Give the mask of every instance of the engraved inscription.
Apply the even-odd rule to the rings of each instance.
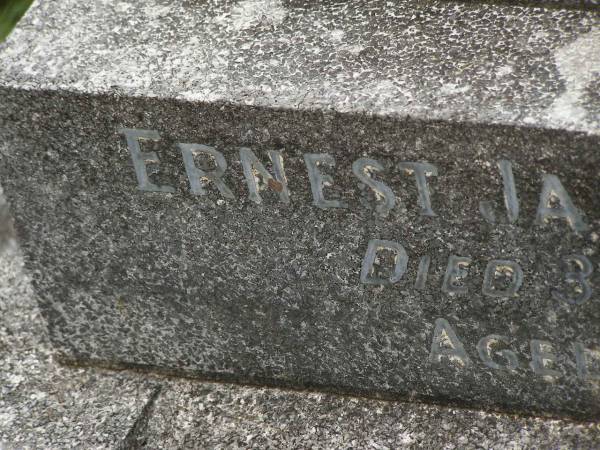
[[[552,343],[542,340],[537,340],[535,339],[530,341],[531,357],[531,361],[530,365],[535,374],[552,379],[560,376],[560,372],[552,368],[558,359],[553,352]]]
[[[593,266],[587,257],[583,255],[573,255],[566,258],[564,262],[567,267],[570,263],[574,263],[577,268],[576,272],[567,270],[565,274],[565,278],[568,284],[574,285],[575,297],[568,296],[556,290],[552,291],[553,297],[561,301],[572,304],[579,305],[589,300],[592,294],[592,290],[589,279],[593,271]]]
[[[517,357],[515,353],[509,349],[497,350],[496,353],[500,356],[505,359],[505,363],[502,364],[494,360],[493,355],[493,349],[499,345],[508,344],[508,337],[493,334],[484,337],[480,339],[477,345],[477,351],[482,362],[488,367],[498,370],[502,369],[511,370],[515,370],[519,365]]]
[[[371,240],[368,245],[367,251],[362,266],[360,277],[361,282],[365,284],[378,284],[383,285],[396,283],[400,280],[406,271],[408,262],[408,256],[404,248],[401,244],[395,242],[382,240]],[[383,250],[389,250],[395,253],[393,270],[392,274],[387,278],[381,278],[374,275],[374,267],[377,254]]]
[[[420,290],[424,289],[427,281],[429,268],[431,261],[430,256],[426,255],[421,258],[418,269],[417,276],[415,283],[415,289]]]
[[[429,358],[430,362],[437,363],[441,362],[444,358],[463,366],[469,366],[473,363],[467,354],[462,343],[457,336],[454,330],[447,320],[443,318],[436,319],[435,325]]]
[[[488,264],[485,270],[482,293],[492,297],[509,297],[514,296],[521,286],[523,282],[523,272],[519,264],[513,261],[503,260],[491,260]],[[503,288],[496,287],[494,281],[499,276],[501,276],[508,280],[508,285]]]
[[[170,193],[175,192],[175,188],[170,186],[160,186],[151,182],[148,175],[146,165],[151,163],[155,164],[159,164],[159,158],[155,152],[146,153],[141,151],[139,140],[151,140],[156,141],[160,140],[160,136],[158,132],[154,130],[145,130],[122,128],[119,132],[125,136],[128,148],[131,154],[132,160],[137,178],[138,182],[138,189],[142,191],[159,192],[163,192]]]
[[[471,263],[471,258],[451,255],[449,259],[442,286],[442,292],[449,294],[467,294],[467,287],[460,283],[468,274],[468,267]]]
[[[551,219],[565,219],[574,231],[583,231],[587,229],[587,225],[584,222],[580,213],[574,205],[569,195],[556,175],[546,174],[543,177],[543,185],[538,208],[536,220],[539,225],[543,225]]]
[[[503,189],[505,208],[506,206],[508,221],[510,223],[515,223],[519,216],[519,203],[515,181],[512,169],[512,165],[510,161],[504,160],[499,160],[498,166],[502,176],[504,191]],[[491,202],[487,201],[480,201],[480,211],[483,217],[490,223],[496,223],[496,216]]]
[[[436,245],[423,247],[423,243],[401,242],[384,238],[403,232],[398,228],[386,230],[386,219],[399,226],[414,226],[399,218],[405,210],[400,201],[406,192],[394,192],[392,184],[382,181],[403,178],[416,187],[420,232],[435,242],[437,231],[431,232],[430,224],[456,223],[443,217],[446,210],[439,199],[445,193],[440,186],[445,175],[433,162],[417,161],[386,162],[363,155],[351,163],[352,179],[366,201],[371,202],[375,214],[369,217],[369,229],[377,235],[366,236],[358,248],[365,253],[353,279],[363,285],[362,290],[377,293],[387,290],[415,301],[421,295],[430,295],[432,289],[441,291],[445,302],[488,304],[495,308],[526,305],[533,285],[539,297],[540,279],[547,284],[546,297],[557,308],[547,316],[551,324],[558,311],[568,315],[594,299],[594,265],[587,256],[596,253],[588,248],[571,249],[549,266],[561,266],[561,279],[550,279],[535,256],[519,253],[511,257],[509,245],[482,260],[479,248],[470,255],[468,226],[463,234],[453,232],[460,245],[448,244],[447,254]],[[582,382],[600,382],[600,349],[577,341],[569,343],[572,374],[565,373],[564,357],[564,342],[551,343],[546,336],[528,336],[526,341],[517,344],[507,331],[488,329],[483,337],[463,342],[449,320],[441,317],[434,322],[430,347],[424,349],[431,366],[449,365],[459,370],[471,370],[475,365],[490,371],[502,371],[504,377],[525,370],[550,383],[563,376],[574,376]],[[219,195],[229,201],[238,201],[246,195],[252,204],[268,203],[289,205],[297,201],[294,185],[291,193],[285,171],[286,151],[272,149],[260,154],[248,147],[236,147],[230,166],[224,154],[215,147],[201,143],[176,143],[176,155],[180,154],[192,194],[196,196]],[[525,178],[514,173],[512,161],[501,159],[493,162],[500,175],[503,204],[490,198],[475,202],[473,218],[498,241],[499,234],[508,242],[522,229],[524,223],[534,223],[538,231],[560,227],[580,240],[590,228],[583,214],[556,174],[543,173],[534,193],[516,184]],[[298,160],[306,169],[303,182],[307,180],[313,207],[323,210],[337,209],[340,215],[360,215],[350,209],[348,183],[336,170],[336,161],[331,154],[306,152]],[[159,132],[152,130],[123,128],[118,131],[124,136],[131,159],[138,190],[148,193],[176,193],[175,187],[155,184],[150,177],[161,169],[157,152],[142,152],[144,141],[160,141]],[[238,171],[238,184],[226,175],[231,166]],[[509,330],[519,329],[511,322]]]
[[[335,160],[331,155],[325,154],[305,154],[304,157],[306,164],[312,192],[314,205],[320,208],[347,208],[346,204],[339,200],[325,199],[323,188],[334,184],[331,175],[322,173],[321,168],[324,165],[335,167]]]
[[[421,213],[426,216],[435,217],[436,213],[432,210],[429,186],[427,182],[427,176],[438,176],[438,169],[432,164],[421,162],[402,162],[398,167],[408,174],[414,174],[417,186],[419,200],[418,202],[421,208]]]
[[[479,363],[485,367],[510,373],[520,370],[529,370],[536,376],[548,382],[553,382],[559,377],[576,375],[580,380],[588,382],[600,382],[600,350],[587,348],[580,342],[574,342],[572,348],[576,366],[573,374],[563,373],[557,364],[559,357],[554,350],[553,344],[545,340],[535,339],[529,340],[529,349],[530,355],[519,355],[510,348],[510,340],[507,336],[494,334],[482,337],[475,346],[476,353],[479,357]],[[435,321],[431,341],[431,346],[428,359],[431,365],[447,365],[465,369],[470,368],[476,364],[469,356],[470,349],[466,348],[453,327],[446,318],[439,318]]]
[[[389,186],[383,183],[374,179],[371,174],[373,172],[379,172],[383,170],[383,165],[379,162],[373,159],[367,158],[361,158],[353,163],[352,169],[355,176],[362,182],[373,190],[378,200],[378,203],[376,209],[379,214],[384,217],[388,215],[395,205],[395,195]]]
[[[228,166],[225,156],[212,146],[192,143],[177,143],[193,195],[205,196],[212,185],[225,199],[236,200],[236,194],[224,180]],[[250,200],[259,205],[262,201],[261,192],[268,189],[276,193],[283,204],[290,204],[292,200],[284,167],[284,157],[281,151],[271,149],[267,152],[272,172],[268,170],[251,148],[241,147],[238,152]],[[360,283],[375,285],[391,285],[399,282],[407,270],[408,256],[402,244],[386,240],[374,239],[369,242],[360,273]],[[562,221],[577,234],[588,229],[581,211],[577,208],[558,177],[552,174],[543,174],[535,222],[541,228],[551,221]],[[148,165],[160,165],[159,156],[154,152],[142,152],[141,143],[146,140],[160,141],[160,134],[154,130],[122,128],[118,131],[124,136],[131,156],[139,190],[149,192],[175,193],[175,187],[152,183],[148,173]],[[306,168],[314,206],[323,209],[348,209],[348,203],[340,198],[332,198],[326,194],[327,188],[334,187],[335,159],[327,153],[305,153],[303,157]],[[571,305],[582,305],[592,298],[593,291],[590,279],[594,268],[586,256],[576,253],[563,261],[565,286],[551,290],[552,298]],[[494,298],[516,297],[524,281],[523,271],[518,262],[505,259],[491,259],[484,270],[481,291],[483,295]],[[396,195],[390,186],[379,179],[384,170],[384,165],[376,159],[361,157],[352,162],[352,173],[362,185],[371,190],[375,198],[375,211],[384,219],[397,206]],[[418,195],[421,216],[437,218],[432,206],[432,194],[428,179],[439,175],[438,167],[428,162],[399,162],[396,167],[399,172],[414,177]],[[472,260],[470,256],[451,255],[448,260],[440,290],[448,295],[464,295],[468,293],[467,281]],[[504,158],[496,162],[502,179],[506,223],[517,224],[520,216],[520,204],[512,163]],[[431,255],[421,255],[414,285],[415,290],[425,290],[430,270]],[[492,201],[480,201],[479,212],[487,223],[494,224],[500,222]],[[394,253],[393,269],[384,277],[377,274],[381,252]],[[209,163],[198,165],[199,156]]]
[[[279,194],[280,200],[284,203],[290,203],[290,197],[283,165],[283,159],[280,151],[269,151],[269,157],[273,165],[274,171],[274,177],[269,173],[256,156],[249,148],[240,148],[240,158],[248,187],[250,199],[256,203],[262,203],[259,191],[268,187],[273,189]],[[262,188],[259,184],[260,179],[262,179]]]
[[[592,372],[590,368],[592,361],[596,363],[597,366],[600,366],[600,351],[585,348],[583,344],[579,342],[573,344],[576,361],[577,373],[580,379],[590,381],[600,381],[600,372]]]
[[[223,196],[230,199],[235,199],[235,195],[222,179],[224,174],[227,169],[227,163],[223,155],[218,151],[212,147],[204,145],[196,144],[179,143],[178,145],[182,153],[184,164],[189,181],[192,193],[196,195],[207,195],[203,185],[203,179],[207,182],[212,182]],[[203,154],[212,158],[216,166],[214,170],[208,171],[197,167],[194,161],[194,156]]]
[[[205,195],[205,185],[212,182],[226,199],[233,199],[237,197],[223,180],[228,165],[222,153],[207,144],[179,143],[177,146],[181,152],[191,191],[197,195]],[[268,188],[277,193],[282,203],[291,203],[292,199],[284,169],[284,158],[281,151],[271,150],[267,151],[273,170],[272,175],[250,147],[240,147],[238,152],[250,200],[257,204],[262,202],[260,192]],[[542,227],[551,221],[562,220],[575,232],[582,232],[588,229],[582,212],[578,209],[558,177],[553,174],[544,174],[535,219],[536,224]],[[348,203],[342,198],[330,198],[324,190],[334,186],[335,160],[332,155],[325,153],[304,153],[303,157],[313,198],[313,205],[321,209],[348,208]],[[154,130],[120,128],[118,132],[124,136],[132,159],[139,191],[173,193],[176,189],[171,186],[158,186],[149,179],[147,165],[160,165],[158,155],[154,152],[142,152],[140,142],[145,140],[160,141],[160,134]],[[352,163],[352,172],[359,182],[372,190],[376,200],[375,209],[380,216],[385,217],[397,206],[396,195],[391,187],[376,177],[385,169],[380,161],[362,156]],[[438,167],[429,162],[406,161],[396,164],[397,172],[414,177],[418,195],[418,204],[422,216],[433,218],[438,217],[432,206],[432,191],[428,179],[439,176]],[[496,162],[502,178],[504,203],[507,223],[516,224],[520,218],[520,203],[511,161],[502,159]],[[486,200],[479,202],[479,212],[484,220],[492,225],[499,222],[492,202]],[[215,167],[211,170],[195,165],[194,156],[205,155],[211,157]]]

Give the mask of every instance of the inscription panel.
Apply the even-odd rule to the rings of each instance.
[[[164,103],[119,98],[118,114],[101,99],[94,101],[95,117],[103,118],[90,127],[88,106],[72,97],[33,133],[24,122],[4,138],[12,150],[3,154],[2,172],[30,269],[53,340],[65,360],[150,369],[215,379],[324,389],[394,398],[417,398],[489,408],[589,418],[600,415],[600,284],[598,246],[600,239],[600,170],[597,137],[535,130],[430,124],[390,119]],[[36,105],[15,103],[19,110],[33,116]],[[26,155],[30,148],[44,149],[44,156],[35,160]]]

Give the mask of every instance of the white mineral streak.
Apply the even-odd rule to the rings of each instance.
[[[511,66],[507,65],[503,66],[501,66],[497,69],[496,70],[496,76],[499,78],[503,77],[512,73],[513,72],[513,68]]]
[[[246,0],[234,5],[231,10],[215,18],[215,23],[226,26],[229,30],[241,31],[259,25],[277,26],[281,24],[287,16],[287,12],[280,0]]]
[[[586,90],[590,84],[600,76],[600,28],[596,28],[567,45],[560,48],[556,51],[554,56],[557,69],[565,85],[565,90],[560,96],[556,98],[547,111],[547,119],[556,126],[568,126],[590,131],[599,127],[598,121],[600,117],[590,117],[583,103]]]
[[[447,84],[444,84],[440,89],[440,94],[445,95],[451,95],[462,94],[467,92],[471,89],[469,85],[458,85],[450,83]]]

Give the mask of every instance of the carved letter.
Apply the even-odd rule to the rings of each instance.
[[[570,304],[579,305],[584,303],[591,298],[592,290],[590,283],[588,279],[591,275],[593,271],[593,265],[585,255],[572,255],[566,258],[562,261],[567,265],[572,261],[580,270],[572,272],[568,268],[565,277],[568,284],[577,283],[578,287],[574,289],[577,293],[577,297],[573,298],[568,297],[557,291],[552,291],[552,295],[555,299],[566,302]]]
[[[207,180],[212,181],[223,196],[230,199],[234,199],[235,195],[224,182],[222,178],[227,168],[227,163],[222,153],[209,146],[199,144],[179,143],[178,146],[182,153],[184,164],[189,181],[192,193],[196,195],[206,195],[205,189],[203,188],[201,180]],[[194,160],[194,155],[205,154],[211,156],[217,167],[212,171],[205,171],[196,167]]]
[[[161,139],[158,132],[154,130],[132,129],[126,128],[122,128],[118,131],[125,136],[128,148],[131,155],[138,182],[138,189],[143,191],[158,192],[166,192],[170,193],[175,192],[175,188],[167,185],[160,186],[151,182],[148,176],[146,164],[153,163],[159,163],[158,155],[154,152],[144,153],[141,150],[139,141],[144,139],[157,141]]]
[[[572,229],[576,231],[584,231],[588,228],[584,222],[580,213],[573,203],[569,195],[564,188],[557,176],[546,173],[543,177],[543,186],[538,207],[536,221],[537,225],[544,225],[550,219],[562,218],[567,220]]]
[[[446,356],[449,360],[453,360],[464,367],[472,365],[471,361],[464,349],[463,345],[446,319],[439,318],[435,321],[435,325],[429,358],[429,362],[438,363]]]
[[[485,270],[483,285],[483,294],[493,297],[509,297],[514,296],[521,286],[523,281],[523,272],[518,263],[507,260],[491,260],[488,264]],[[494,281],[497,275],[504,275],[502,276],[510,275],[510,284],[504,289],[496,289],[494,286]]]
[[[431,206],[430,193],[429,187],[427,181],[427,176],[437,176],[438,174],[437,168],[433,165],[428,163],[408,162],[402,162],[397,166],[409,175],[414,173],[416,181],[419,199],[418,202],[421,208],[421,214],[427,216],[436,216]]]
[[[325,164],[335,168],[335,160],[330,154],[304,154],[304,158],[307,169],[313,196],[313,204],[318,207],[323,209],[330,208],[345,208],[348,206],[339,200],[328,200],[324,198],[323,188],[333,184],[333,180],[331,176],[327,174],[322,174],[318,167]]]
[[[420,290],[424,289],[427,281],[430,262],[431,260],[430,256],[426,255],[421,258],[419,265],[416,279],[415,284],[415,289]]]
[[[554,364],[557,360],[557,356],[552,353],[552,347],[549,342],[541,340],[530,340],[531,359],[532,358],[530,366],[535,373],[544,377],[551,378],[559,377],[561,374],[556,370],[552,369],[547,366],[548,363]]]
[[[577,372],[579,377],[583,380],[600,381],[600,373],[590,373],[588,364],[587,352],[594,354],[596,360],[600,360],[600,352],[596,350],[591,350],[584,347],[582,343],[576,342],[574,345],[574,351],[576,359]]]
[[[498,351],[497,353],[507,360],[507,365],[502,365],[492,360],[492,346],[497,343],[500,342],[508,343],[508,337],[493,334],[480,339],[477,345],[477,351],[483,363],[487,366],[493,369],[502,369],[515,370],[519,365],[516,354],[512,351],[507,349]]]
[[[363,261],[360,277],[360,281],[364,284],[370,284],[387,285],[395,283],[399,281],[406,271],[408,262],[408,256],[404,248],[401,244],[392,241],[380,240],[375,239],[369,242],[366,254]],[[374,265],[377,252],[386,249],[395,252],[395,259],[394,270],[392,274],[389,278],[385,279],[372,276],[374,271]]]
[[[498,166],[502,176],[503,182],[504,203],[507,210],[507,214],[509,223],[514,223],[517,221],[519,214],[519,203],[517,195],[515,182],[510,161],[506,160],[499,160]],[[494,210],[490,201],[480,201],[480,211],[486,220],[491,223],[496,223]]]
[[[455,284],[462,278],[466,277],[468,275],[468,271],[467,267],[471,264],[471,258],[451,255],[449,259],[443,282],[442,287],[442,291],[449,294],[463,294],[467,293],[467,287]]]
[[[258,191],[269,187],[278,192],[281,201],[288,204],[290,201],[286,178],[283,166],[283,159],[280,152],[271,150],[268,154],[273,166],[275,177],[270,174],[258,159],[251,149],[243,147],[239,151],[244,174],[248,186],[250,199],[259,205],[262,200]],[[261,176],[263,183],[263,188],[259,187],[257,175]]]
[[[372,178],[370,174],[373,171],[378,172],[383,170],[384,168],[381,163],[373,159],[365,158],[361,158],[354,162],[352,167],[354,175],[363,183],[368,186],[373,190],[378,201],[377,203],[376,210],[381,216],[386,217],[395,204],[395,195],[391,189],[383,183]]]

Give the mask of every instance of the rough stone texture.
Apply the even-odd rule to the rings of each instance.
[[[221,101],[257,106],[373,113],[431,119],[467,120],[580,130],[599,129],[600,102],[592,100],[598,90],[600,63],[600,14],[591,12],[423,1],[356,0],[340,2],[253,0],[235,2],[219,0],[202,2],[149,0],[144,2],[101,0],[100,1],[38,1],[8,40],[1,55],[0,85],[19,88],[61,90],[72,92],[166,98],[210,102]]]
[[[215,379],[323,389],[391,398],[411,398],[576,417],[597,417],[600,412],[599,382],[578,377],[573,351],[576,341],[595,351],[600,343],[600,310],[598,306],[600,213],[598,64],[599,18],[596,13],[425,2],[211,2],[198,9],[174,2],[72,2],[38,4],[0,53],[0,174],[16,218],[16,228],[52,339],[64,360],[123,367],[138,367]],[[192,196],[176,141],[216,145],[230,165],[225,179],[238,199],[225,201],[209,183],[206,196]],[[238,155],[238,146],[251,147],[264,162],[269,150],[282,149],[292,202],[285,207],[275,192],[262,190],[263,204],[250,202]],[[401,241],[409,255],[408,271],[399,283],[385,287],[364,286],[358,278],[369,239]],[[557,174],[590,226],[586,232],[573,233],[564,219],[540,226],[534,223],[544,173]],[[160,130],[162,141],[144,145],[144,151],[157,151],[161,163],[149,171],[154,182],[174,186],[175,193],[139,192],[129,153],[117,131],[122,127]],[[521,205],[519,222],[490,225],[479,214],[479,200],[493,200],[502,218],[501,181],[494,163],[503,157],[513,161]],[[327,198],[343,198],[349,209],[314,208],[302,154],[327,152],[337,160],[333,186],[326,189]],[[574,253],[586,255],[595,271],[589,279],[594,295],[580,306],[555,300],[553,290],[565,290],[560,260]],[[526,279],[516,299],[482,296],[483,269],[492,258],[518,260]],[[386,218],[374,213],[374,194],[352,175],[352,162],[365,155],[381,161],[385,170],[379,175],[395,192],[397,205]],[[435,319],[446,318],[455,329],[473,365],[466,367],[449,360],[429,361]],[[496,370],[483,365],[474,346],[488,334],[505,334],[519,361],[516,371]],[[438,166],[439,175],[430,179],[435,218],[420,215],[414,178],[398,171],[399,162],[425,160]],[[446,295],[439,290],[450,254],[473,257],[463,296]],[[557,377],[542,377],[530,368],[532,338],[550,341],[558,360],[547,367],[560,371]],[[413,288],[420,256],[432,257],[428,282],[421,291]],[[591,351],[589,371],[595,376],[600,369]]]
[[[41,317],[36,308],[28,278],[23,275],[21,258],[14,244],[0,255],[0,321],[2,398],[0,402],[0,449],[73,448],[149,448],[339,448],[515,448],[559,448],[596,449],[600,440],[600,429],[597,423],[575,423],[566,421],[529,418],[427,405],[388,402],[320,394],[171,379],[153,375],[59,366],[52,360]]]
[[[468,3],[486,3],[498,5],[499,4],[515,5],[537,7],[563,8],[586,9],[597,11],[600,5],[600,0],[480,0],[463,0]]]
[[[146,448],[357,448],[380,449],[405,448],[446,449],[480,449],[484,448],[521,449],[529,448],[544,449],[568,448],[585,449],[596,449],[600,443],[600,430],[597,424],[578,424],[555,420],[547,420],[407,403],[388,402],[335,396],[326,394],[285,391],[193,382],[180,382],[167,388],[157,401],[145,435]]]
[[[94,369],[80,369],[61,367],[52,360],[50,344],[40,315],[35,303],[29,281],[21,272],[22,260],[13,240],[0,254],[0,449],[80,448],[125,448],[129,446],[146,407],[157,394],[158,384],[132,374],[111,372]]]

